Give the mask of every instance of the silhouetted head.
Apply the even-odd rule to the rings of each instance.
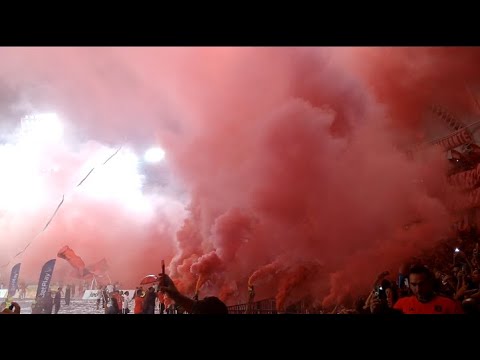
[[[219,298],[215,297],[208,297],[196,302],[192,311],[193,314],[228,314],[228,310],[226,305]]]
[[[462,304],[463,309],[466,314],[478,314],[479,312],[479,307],[477,303],[474,299],[473,299],[470,298],[463,301]]]

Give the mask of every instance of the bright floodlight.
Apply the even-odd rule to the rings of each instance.
[[[42,114],[37,114],[26,116],[21,120],[22,134],[24,137],[28,137],[29,141],[46,143],[47,142],[55,142],[60,140],[63,135],[63,126],[56,113],[44,113]]]
[[[165,156],[165,151],[162,149],[158,147],[154,148],[151,148],[146,151],[144,156],[144,160],[147,162],[159,162],[163,160]]]

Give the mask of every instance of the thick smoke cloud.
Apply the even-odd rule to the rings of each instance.
[[[30,206],[38,192],[29,193],[14,211],[2,207],[2,261],[8,261],[40,229],[64,192],[71,192],[95,159],[100,163],[123,144],[121,152],[102,170],[95,173],[68,198],[51,226],[22,254],[22,275],[34,280],[42,264],[68,243],[88,264],[105,256],[111,265],[110,276],[132,287],[147,273],[158,273],[163,257],[180,288],[191,296],[198,287],[201,296],[216,294],[230,303],[246,301],[249,276],[259,298],[275,296],[280,310],[308,294],[327,304],[367,291],[376,274],[386,269],[395,270],[398,265],[423,249],[429,249],[448,232],[451,219],[442,191],[445,167],[443,154],[429,150],[411,160],[404,151],[411,145],[429,138],[442,127],[432,129],[424,116],[432,102],[445,105],[460,115],[471,114],[473,106],[464,84],[477,78],[477,49],[379,48],[153,48],[5,49],[1,50],[0,77],[16,96],[8,99],[27,114],[33,111],[55,111],[65,123],[67,135],[62,143],[37,151],[4,167],[9,189],[43,189],[34,207]],[[156,144],[166,150],[166,162],[157,169],[129,160]],[[59,167],[55,175],[40,176],[37,164]],[[165,186],[147,186],[157,175],[167,179]],[[107,166],[117,166],[119,171],[107,172]],[[18,166],[36,170],[13,171]]]

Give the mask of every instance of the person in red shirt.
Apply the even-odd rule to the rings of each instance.
[[[142,289],[137,289],[134,298],[134,314],[142,314],[143,312],[143,306],[144,298],[145,294],[143,293]]]
[[[429,269],[421,265],[415,265],[410,269],[409,276],[409,283],[410,289],[413,295],[401,298],[394,304],[394,309],[400,311],[405,314],[462,314],[464,313],[460,302],[455,301],[449,298],[435,294],[434,289],[434,276]]]

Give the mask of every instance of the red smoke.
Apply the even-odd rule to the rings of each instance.
[[[216,253],[212,251],[200,257],[191,267],[191,271],[192,273],[201,275],[210,274],[217,272],[223,271],[223,264],[221,260]]]
[[[21,89],[30,107],[54,109],[71,122],[75,144],[85,144],[85,139],[111,144],[109,150],[125,142],[140,155],[157,140],[166,151],[167,166],[176,178],[170,181],[186,191],[179,196],[169,188],[150,191],[147,200],[154,210],[145,214],[110,198],[93,198],[80,193],[65,203],[49,229],[22,256],[22,273],[30,268],[32,277],[61,245],[69,244],[90,264],[105,257],[111,266],[110,277],[132,285],[146,274],[160,272],[160,259],[168,260],[170,273],[190,297],[200,274],[205,277],[200,295],[217,292],[230,303],[246,301],[248,277],[254,283],[257,296],[275,297],[283,308],[309,293],[327,304],[367,291],[377,273],[387,269],[396,270],[400,263],[424,249],[429,249],[447,233],[450,220],[443,190],[446,168],[440,151],[419,155],[410,160],[404,152],[405,147],[449,133],[440,119],[431,129],[424,119],[430,105],[439,103],[462,118],[474,110],[464,82],[476,85],[480,50],[469,48],[285,48],[63,49],[1,49],[1,75],[13,89]],[[1,226],[10,242],[9,257],[26,244],[56,204],[54,180],[48,181],[50,203],[24,216],[5,217]],[[78,152],[73,145],[55,153],[72,153],[57,160],[67,167],[64,177],[69,179],[87,157],[87,151]],[[405,231],[404,224],[415,224]]]
[[[266,279],[270,278],[274,276],[281,271],[284,270],[285,264],[286,259],[282,259],[278,258],[273,262],[265,265],[261,267],[254,271],[248,280],[248,286],[252,286],[261,284]]]
[[[282,278],[276,297],[276,303],[277,311],[282,312],[286,311],[286,301],[288,300],[291,302],[298,301],[307,295],[312,293],[311,289],[313,284],[319,279],[319,268],[317,264],[302,264],[295,267]],[[292,290],[297,290],[297,294],[292,294]]]

